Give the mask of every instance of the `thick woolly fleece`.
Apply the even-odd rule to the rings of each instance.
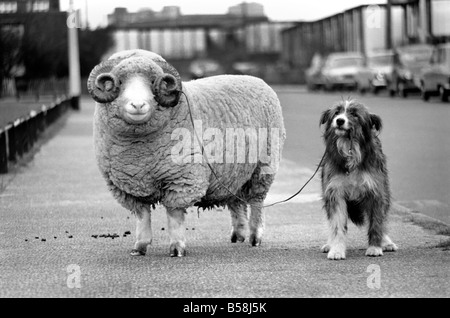
[[[177,163],[171,158],[172,148],[181,141],[172,139],[173,131],[178,128],[188,128],[192,133],[192,144],[195,138],[193,127],[189,116],[188,99],[194,120],[201,120],[203,131],[207,128],[217,128],[225,135],[226,128],[277,128],[280,134],[279,138],[280,154],[283,148],[285,133],[280,103],[275,92],[263,81],[254,77],[225,75],[183,83],[183,93],[179,103],[175,107],[169,108],[153,105],[153,114],[148,123],[134,126],[125,122],[120,115],[120,98],[108,104],[96,104],[94,127],[95,146],[97,162],[112,194],[122,206],[136,214],[151,208],[156,204],[161,203],[168,208],[187,208],[195,205],[204,208],[236,204],[236,198],[230,194],[229,190],[250,203],[261,204],[264,200],[274,179],[274,174],[261,174],[262,163],[211,163],[219,179],[212,174],[204,159],[201,163]],[[267,141],[270,150],[271,140],[269,133]]]

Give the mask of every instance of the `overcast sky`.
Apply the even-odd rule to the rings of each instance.
[[[87,3],[89,22],[92,27],[100,25],[106,25],[106,15],[112,12],[115,7],[127,7],[130,12],[135,12],[142,8],[150,8],[156,11],[160,11],[163,6],[174,5],[180,7],[182,14],[226,14],[229,7],[243,2],[243,0],[94,0],[73,0],[75,8],[82,10],[83,20],[85,19],[86,3]],[[267,16],[272,20],[281,21],[315,20],[362,4],[379,4],[386,3],[386,0],[249,0],[245,2],[256,2],[263,5]],[[62,10],[68,10],[69,4],[69,0],[60,0]]]

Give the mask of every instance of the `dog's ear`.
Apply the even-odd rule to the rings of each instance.
[[[320,121],[320,126],[325,124],[330,119],[331,113],[331,109],[327,109],[329,110],[324,111],[321,116]]]
[[[374,114],[370,114],[370,121],[371,127],[376,129],[377,131],[381,131],[383,124],[382,125],[382,120],[379,116]]]

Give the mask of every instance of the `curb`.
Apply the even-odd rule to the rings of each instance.
[[[404,221],[408,221],[413,223],[425,229],[425,230],[429,230],[433,232],[438,235],[450,236],[450,225],[426,215],[419,212],[414,212],[408,208],[405,207],[397,203],[392,203],[392,212],[404,218]]]

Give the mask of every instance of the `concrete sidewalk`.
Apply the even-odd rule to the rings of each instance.
[[[122,236],[127,231],[134,233],[134,220],[109,194],[95,164],[93,151],[92,128],[93,107],[91,101],[83,100],[81,112],[71,114],[64,128],[39,151],[32,162],[20,171],[0,195],[0,297],[329,297],[450,297],[450,255],[447,236],[438,235],[412,223],[414,216],[406,211],[393,211],[390,224],[391,237],[399,247],[398,253],[386,253],[382,258],[369,258],[364,256],[366,245],[365,233],[351,225],[349,229],[347,261],[330,261],[319,250],[327,239],[327,227],[319,196],[318,177],[295,202],[268,208],[266,212],[266,231],[261,248],[252,248],[247,244],[233,244],[229,243],[230,221],[228,212],[219,210],[200,212],[192,209],[187,218],[188,257],[170,259],[165,212],[159,209],[153,213],[154,240],[148,256],[138,258],[129,256],[134,240],[133,235]],[[284,162],[267,203],[285,198],[295,192],[307,179],[313,171],[290,162]],[[107,235],[116,233],[121,237],[112,238]]]

